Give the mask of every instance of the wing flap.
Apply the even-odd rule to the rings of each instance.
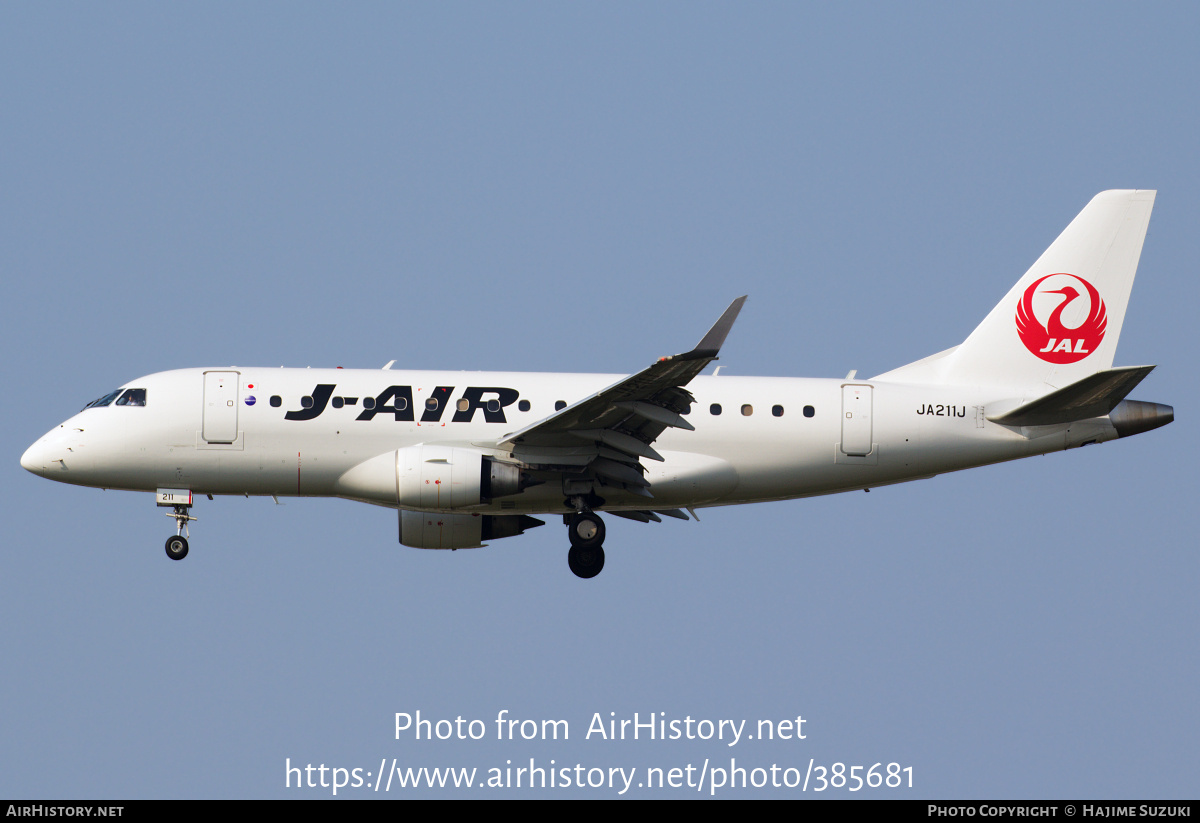
[[[661,518],[654,512],[649,510],[613,510],[608,513],[613,515],[638,522],[646,523],[651,522],[661,522]]]
[[[661,423],[665,426],[685,429],[694,432],[694,427],[680,415],[664,407],[639,401],[627,401],[614,404],[619,408],[626,409],[647,420]]]
[[[625,453],[663,462],[663,458],[651,447],[635,436],[614,429],[585,429],[583,430],[571,430],[568,434],[581,439],[598,441]]]
[[[617,516],[643,523],[652,522],[662,522],[660,515],[678,519],[687,520],[691,519],[681,509],[660,510],[611,510],[607,513]]]

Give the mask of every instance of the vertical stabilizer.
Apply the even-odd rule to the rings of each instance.
[[[963,343],[954,350],[882,375],[880,379],[1009,387],[1017,394],[1036,396],[1111,368],[1156,192],[1148,190],[1115,190],[1097,194]]]

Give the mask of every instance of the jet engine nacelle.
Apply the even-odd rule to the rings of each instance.
[[[544,521],[524,515],[510,515],[500,516],[413,511],[400,510],[399,514],[400,542],[406,546],[423,549],[446,549],[475,548],[483,545],[483,541],[518,535],[528,528],[544,525]]]
[[[445,511],[478,505],[496,498],[517,494],[528,484],[518,466],[498,461],[470,448],[423,444],[397,450],[396,459],[398,501],[399,507],[431,511]]]

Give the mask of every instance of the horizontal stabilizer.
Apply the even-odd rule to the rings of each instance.
[[[1061,424],[1108,415],[1156,366],[1139,366],[1113,369],[1098,372],[1058,390],[999,415],[988,415],[986,419],[995,423],[1012,426],[1032,426]]]

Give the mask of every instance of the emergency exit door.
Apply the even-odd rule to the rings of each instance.
[[[238,437],[238,411],[239,373],[232,371],[213,371],[204,373],[204,400],[202,436],[205,441],[211,443],[233,443]]]

